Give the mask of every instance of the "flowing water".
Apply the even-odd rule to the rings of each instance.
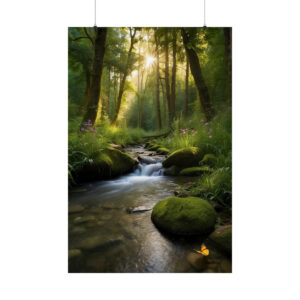
[[[202,237],[178,237],[167,235],[159,231],[151,221],[151,210],[157,202],[174,195],[174,191],[179,189],[179,185],[188,185],[195,179],[191,178],[163,176],[162,164],[163,156],[153,156],[153,152],[147,151],[141,147],[126,149],[134,156],[140,154],[148,156],[156,162],[149,164],[141,163],[133,173],[111,180],[90,183],[70,191],[69,200],[69,207],[79,211],[69,214],[69,249],[81,249],[81,253],[69,261],[69,272],[196,272],[186,257],[196,248],[199,248],[203,241]],[[212,248],[209,264],[206,272],[222,272],[221,263],[226,263],[226,258]],[[79,250],[71,250],[75,252]]]

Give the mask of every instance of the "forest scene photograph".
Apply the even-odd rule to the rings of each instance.
[[[69,27],[68,33],[68,264],[70,273],[232,273],[232,28],[226,27]]]

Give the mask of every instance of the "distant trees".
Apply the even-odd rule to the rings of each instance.
[[[124,91],[125,83],[129,72],[130,66],[132,62],[131,60],[132,56],[132,52],[135,42],[136,42],[135,37],[137,29],[135,28],[131,28],[130,26],[129,30],[130,34],[130,47],[129,47],[127,59],[120,85],[119,92],[116,105],[115,112],[114,116],[111,122],[111,125],[116,125],[120,109],[121,105],[122,98]]]
[[[69,101],[76,112],[84,122],[90,120],[95,125],[99,109],[100,123],[107,119],[112,125],[136,127],[151,130],[170,127],[176,118],[188,118],[195,113],[203,113],[208,121],[212,119],[216,112],[222,105],[231,101],[232,47],[231,28],[139,28],[133,27],[123,28],[69,28]],[[150,58],[151,64],[147,65]]]
[[[154,35],[155,40],[155,44],[156,62],[156,102],[157,120],[157,126],[158,130],[161,130],[162,126],[161,116],[160,103],[160,91],[159,93],[160,87],[159,88],[160,78],[160,74],[159,65],[160,61],[159,56],[159,37],[157,34],[157,30]]]

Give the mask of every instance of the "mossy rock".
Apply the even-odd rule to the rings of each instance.
[[[227,254],[231,255],[232,249],[232,225],[226,225],[218,228],[209,236],[209,240],[213,242],[217,248],[218,248],[222,251],[226,252]]]
[[[162,147],[158,148],[156,151],[160,154],[169,154],[170,152],[170,150],[166,148]]]
[[[179,175],[184,176],[198,176],[203,174],[204,173],[208,173],[212,172],[211,168],[207,166],[202,166],[200,167],[194,167],[186,168],[180,171]]]
[[[124,174],[133,170],[134,166],[139,163],[127,154],[111,147],[105,149],[94,153],[89,160],[86,161],[81,168],[75,175],[78,182],[83,182],[101,179],[105,179],[113,177]]]
[[[217,161],[217,157],[213,154],[208,153],[210,154],[205,154],[202,160],[200,161],[199,165],[207,165],[211,167],[214,167],[215,166]]]
[[[154,206],[151,217],[156,226],[161,229],[174,234],[189,235],[201,235],[208,234],[213,231],[216,220],[216,213],[213,207],[204,199],[193,197],[182,198],[172,197],[159,202]]]
[[[169,155],[166,160],[163,161],[163,166],[166,168],[170,167],[174,165],[181,168],[186,168],[190,167],[197,166],[199,165],[199,161],[202,159],[203,155],[202,151],[199,148],[195,147],[187,147],[189,148],[184,148],[177,150]]]

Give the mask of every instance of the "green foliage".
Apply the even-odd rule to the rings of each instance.
[[[184,176],[197,176],[201,175],[205,173],[209,173],[213,171],[212,170],[210,167],[206,166],[202,166],[200,167],[196,167],[186,168],[180,171],[179,175]]]

